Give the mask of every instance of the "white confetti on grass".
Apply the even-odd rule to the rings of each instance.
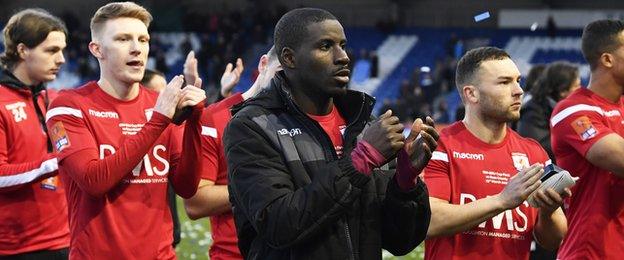
[[[196,222],[193,226],[194,231],[195,230],[202,231],[204,230],[204,228],[201,224],[197,223]]]

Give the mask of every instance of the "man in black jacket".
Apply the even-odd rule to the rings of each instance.
[[[276,25],[274,41],[283,70],[276,75],[270,87],[234,110],[234,116],[224,134],[225,150],[229,172],[229,191],[242,255],[248,259],[381,259],[381,248],[399,255],[406,254],[415,248],[425,237],[430,217],[427,188],[417,176],[428,162],[438,136],[429,117],[425,125],[419,118],[414,124],[410,136],[405,139],[401,133],[404,128],[390,110],[373,122],[369,122],[374,99],[366,94],[345,89],[349,79],[348,58],[344,49],[346,38],[342,27],[333,15],[321,9],[303,8],[293,10],[284,15]],[[397,157],[397,170],[378,170],[381,166]]]

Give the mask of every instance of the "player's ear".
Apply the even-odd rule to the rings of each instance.
[[[101,51],[101,47],[99,43],[95,41],[91,41],[88,45],[89,50],[93,56],[94,56],[98,59],[101,59],[105,56],[103,56]]]
[[[478,103],[479,99],[479,90],[473,85],[466,85],[462,87],[462,92],[467,102],[472,103]]]
[[[613,65],[614,58],[612,54],[608,53],[602,53],[602,54],[599,58],[599,62],[604,66],[608,68],[612,68],[614,64]]]
[[[268,65],[268,57],[265,53],[264,55],[262,55],[258,64],[258,70],[261,75],[266,69]]]
[[[19,55],[20,59],[25,60],[27,57],[30,51],[30,49],[23,43],[19,43],[16,47],[17,54]]]
[[[280,55],[283,62],[282,65],[284,67],[290,68],[292,69],[296,67],[295,63],[294,50],[288,47],[284,47]]]

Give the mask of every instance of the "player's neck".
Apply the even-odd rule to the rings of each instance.
[[[25,65],[24,62],[19,62],[15,67],[11,73],[21,82],[28,86],[32,86],[40,84],[42,82],[37,82],[29,75]]]
[[[476,137],[482,141],[489,144],[497,144],[501,142],[505,139],[507,128],[506,123],[501,123],[481,118],[484,117],[476,114],[478,113],[470,113],[466,109],[466,115],[462,122],[463,122],[467,129]]]
[[[111,96],[117,99],[125,101],[134,99],[138,96],[139,92],[139,82],[129,83],[123,82],[113,77],[107,77],[103,75],[98,82],[99,87],[106,93]]]
[[[624,86],[619,85],[612,76],[605,72],[595,71],[597,72],[592,73],[588,87],[589,90],[593,92],[597,95],[614,103],[618,102],[623,94]]]

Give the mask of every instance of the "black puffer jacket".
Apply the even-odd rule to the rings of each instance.
[[[381,259],[381,248],[398,255],[407,254],[425,239],[430,217],[430,210],[426,186],[419,180],[416,187],[407,193],[401,192],[393,178],[394,171],[376,170],[370,177],[358,172],[353,166],[349,156],[338,159],[330,140],[318,123],[307,116],[294,104],[287,91],[288,87],[283,74],[279,72],[274,79],[270,87],[255,98],[246,102],[234,110],[235,114],[224,134],[225,149],[229,172],[229,192],[239,239],[239,247],[246,259]],[[343,136],[344,155],[349,155],[362,131],[367,124],[374,102],[373,98],[361,92],[349,91],[347,95],[335,99],[335,103],[348,125]]]

